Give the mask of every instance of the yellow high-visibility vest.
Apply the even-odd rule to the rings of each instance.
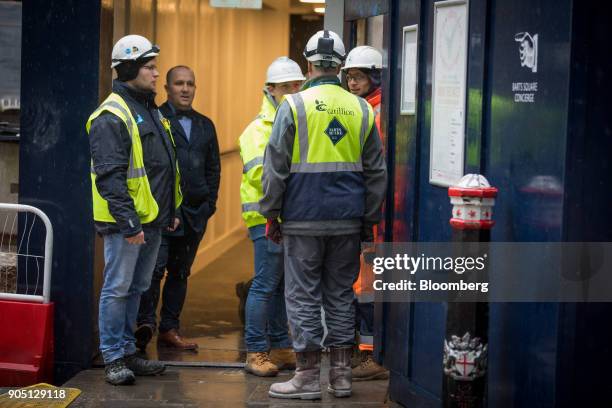
[[[86,129],[89,135],[92,121],[106,111],[120,118],[124,123],[130,136],[132,144],[130,159],[127,172],[127,187],[129,195],[133,199],[136,212],[142,224],[150,223],[155,220],[160,209],[152,193],[144,165],[142,145],[137,124],[128,106],[122,97],[115,93],[111,93],[103,103],[92,113],[87,122]],[[92,161],[91,170],[91,175],[94,221],[117,222],[110,213],[107,202],[99,193],[96,186],[96,175],[94,171]],[[177,161],[175,176],[174,195],[176,209],[181,205],[182,195],[180,188],[180,177]],[[171,133],[169,121],[159,113],[161,122],[169,137],[174,147],[174,140]]]
[[[331,220],[359,218],[363,216],[365,207],[365,186],[363,182],[362,151],[374,123],[374,115],[371,107],[365,100],[346,91],[336,84],[324,83],[295,94],[287,96],[296,126],[292,155],[291,168],[281,214],[282,220]]]
[[[305,169],[312,169],[323,172],[336,170],[361,171],[361,156],[362,148],[371,130],[374,119],[374,115],[371,106],[362,98],[356,96],[333,84],[322,84],[296,94],[287,96],[296,124],[296,137],[293,150],[291,173],[310,172]],[[309,148],[316,145],[314,149]]]
[[[276,109],[267,95],[264,95],[260,111],[256,119],[250,123],[241,135],[239,139],[240,152],[243,163],[243,171],[240,189],[240,193],[242,208],[242,216],[248,228],[258,225],[265,224],[266,220],[259,212],[259,200],[263,197],[263,193],[261,180],[263,172],[263,160],[264,152],[269,140],[273,124]]]

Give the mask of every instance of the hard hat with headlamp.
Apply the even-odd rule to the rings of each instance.
[[[332,31],[326,30],[319,31],[310,38],[307,43],[303,54],[306,59],[314,64],[314,65],[326,67],[334,67],[340,65],[344,59],[346,54],[344,45],[339,35]]]

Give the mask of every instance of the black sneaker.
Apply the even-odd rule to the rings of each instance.
[[[105,365],[105,380],[109,383],[113,385],[130,385],[134,383],[135,379],[134,372],[129,369],[126,365],[124,358],[120,358]]]
[[[134,335],[136,339],[136,347],[143,351],[145,351],[147,345],[150,341],[153,336],[154,332],[154,327],[148,324],[144,324],[139,326],[135,332]]]
[[[136,353],[125,357],[125,364],[135,375],[142,376],[151,376],[155,375],[160,374],[165,370],[165,366],[161,361],[149,360],[139,357]]]

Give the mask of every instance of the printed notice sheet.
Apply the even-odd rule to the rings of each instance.
[[[401,102],[401,114],[416,114],[416,109],[417,62],[417,49],[418,25],[403,27],[403,50],[402,73]]]
[[[440,1],[434,4],[434,51],[433,64],[430,167],[430,183],[441,186],[449,186],[455,183],[463,176],[464,162],[466,83],[468,18],[466,1]]]

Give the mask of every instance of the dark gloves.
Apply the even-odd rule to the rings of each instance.
[[[268,219],[266,225],[266,230],[265,234],[266,238],[277,244],[280,244],[282,240],[282,235],[279,222],[275,219]]]

